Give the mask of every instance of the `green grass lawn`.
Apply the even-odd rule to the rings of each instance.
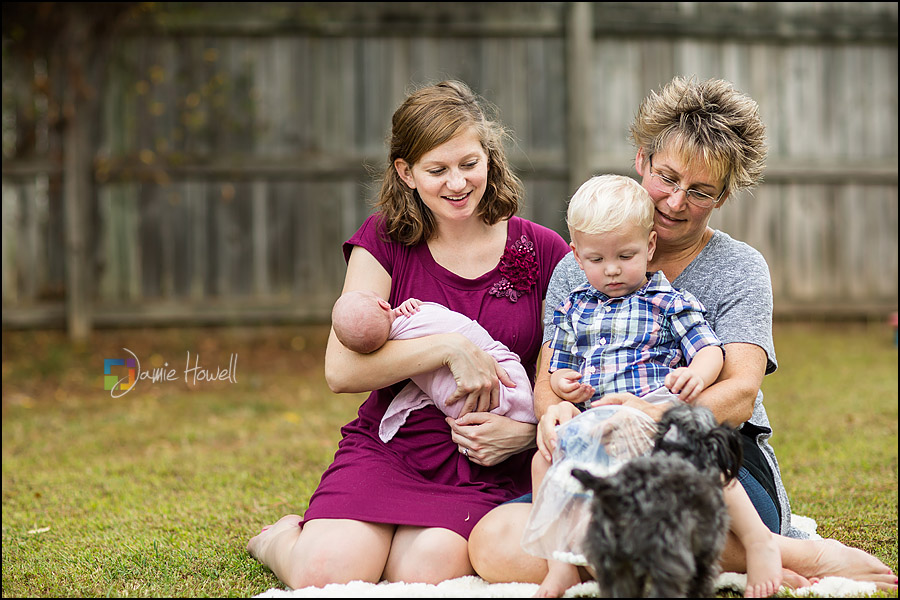
[[[339,437],[339,427],[352,418],[364,395],[333,395],[324,384],[322,360],[327,329],[281,326],[277,328],[167,329],[95,332],[89,344],[71,345],[60,332],[4,332],[2,366],[3,596],[186,596],[247,597],[282,584],[245,552],[246,541],[262,527],[289,512],[302,513],[323,469],[329,464]],[[868,550],[897,571],[897,449],[898,393],[897,354],[892,333],[881,325],[779,325],[775,329],[780,370],[765,379],[767,405],[776,433],[773,439],[795,512],[816,519],[820,534]],[[142,370],[175,370],[175,381],[139,381],[131,391],[116,399],[103,389],[104,358],[126,358],[125,347],[139,357]],[[183,381],[188,353],[213,375],[236,355],[235,381]]]

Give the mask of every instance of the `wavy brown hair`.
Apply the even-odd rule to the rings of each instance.
[[[650,155],[672,149],[684,163],[699,158],[714,177],[725,182],[726,189],[733,190],[749,189],[761,183],[767,155],[766,132],[758,111],[758,105],[752,98],[736,90],[731,83],[720,79],[697,80],[676,77],[657,92],[653,91],[644,99],[630,128],[631,137],[636,147],[644,149],[645,161]]]
[[[411,93],[393,115],[389,160],[382,179],[380,192],[374,204],[383,217],[388,235],[396,241],[408,245],[413,245],[431,238],[435,232],[436,224],[431,210],[424,204],[415,190],[409,188],[400,178],[393,165],[396,159],[403,159],[412,167],[424,154],[471,127],[477,132],[488,159],[488,177],[485,193],[476,211],[486,224],[491,225],[515,215],[523,188],[520,180],[511,169],[502,144],[510,135],[502,125],[488,118],[486,110],[494,108],[472,92],[465,83],[450,80],[421,88]]]

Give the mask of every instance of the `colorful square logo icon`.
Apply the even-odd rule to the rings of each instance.
[[[104,359],[104,390],[113,390],[118,383],[119,389],[124,392],[130,389],[135,384],[136,370],[136,363],[135,359]],[[126,367],[128,380],[126,384],[123,377],[111,373],[111,369],[116,366]]]

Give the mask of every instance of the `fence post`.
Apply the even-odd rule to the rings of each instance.
[[[66,321],[69,338],[74,341],[82,341],[88,339],[91,329],[91,316],[90,293],[92,274],[89,269],[88,209],[91,196],[91,164],[93,153],[89,134],[92,112],[88,110],[90,102],[85,97],[85,89],[79,89],[79,85],[71,84],[65,93],[64,108],[65,130],[63,142],[63,157],[64,204],[66,264]],[[75,18],[71,28],[73,34],[67,49],[73,56],[67,57],[75,69],[87,67],[87,53],[84,49],[87,28],[81,18]]]
[[[565,31],[566,60],[565,64],[567,123],[567,145],[566,150],[568,169],[568,186],[567,197],[571,196],[586,179],[591,176],[591,157],[589,135],[594,130],[591,126],[591,63],[594,25],[592,2],[571,2],[568,7]]]

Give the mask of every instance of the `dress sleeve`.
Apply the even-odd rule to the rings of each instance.
[[[383,226],[383,222],[378,214],[373,214],[366,219],[354,235],[345,242],[342,246],[345,261],[349,261],[350,255],[354,246],[359,246],[367,250],[385,269],[392,276],[399,244],[389,239],[388,235]]]
[[[539,239],[542,241],[541,256],[542,265],[540,279],[541,291],[544,298],[549,293],[550,283],[556,268],[564,258],[570,251],[568,243],[557,233],[549,228],[541,227],[543,234]]]

